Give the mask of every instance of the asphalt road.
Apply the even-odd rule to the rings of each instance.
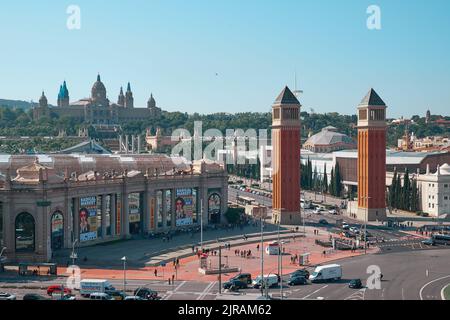
[[[396,252],[366,255],[336,262],[343,267],[343,278],[337,282],[312,284],[290,287],[284,284],[284,299],[307,300],[436,300],[441,300],[441,290],[450,283],[450,250],[443,248],[429,248],[427,249],[406,250]],[[177,281],[173,285],[160,281],[142,281],[132,280],[127,282],[127,290],[129,294],[136,288],[140,286],[146,286],[158,291],[161,297],[166,300],[207,300],[224,299],[218,296],[219,282]],[[66,279],[63,278],[46,282],[31,281],[18,283],[13,281],[9,282],[1,281],[0,290],[16,294],[19,300],[25,293],[34,292],[46,296],[45,287],[54,284],[60,284]],[[375,282],[379,277],[367,271],[370,266],[378,267],[384,278],[380,283],[380,288],[371,288],[370,284]],[[234,298],[239,300],[254,299],[260,295],[260,291],[256,289],[246,289],[240,291],[246,295]],[[359,290],[348,288],[348,281],[356,278],[360,278],[366,287]],[[122,289],[123,280],[112,280],[111,282],[117,289]],[[274,298],[280,297],[280,287],[269,290]],[[223,275],[222,280],[225,281],[231,276]],[[289,276],[284,276],[285,284]]]

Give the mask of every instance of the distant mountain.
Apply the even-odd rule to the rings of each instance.
[[[5,106],[11,108],[18,108],[26,110],[27,110],[33,107],[32,106],[31,102],[19,100],[12,100],[4,99],[0,99],[0,106]],[[35,104],[38,102],[32,102]],[[52,107],[52,105],[49,105],[49,107]]]

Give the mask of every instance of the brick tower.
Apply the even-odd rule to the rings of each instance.
[[[274,223],[280,223],[286,225],[293,225],[301,223],[300,203],[300,151],[301,147],[300,134],[301,127],[300,116],[300,111],[301,105],[290,89],[286,86],[275,101],[272,107],[272,145],[273,149],[272,156],[272,167],[273,197],[272,201],[273,213],[272,219]]]
[[[386,190],[386,110],[387,106],[375,91],[371,89],[358,106],[358,163],[357,167],[358,177],[358,209],[357,213],[358,219],[367,221],[384,220],[386,217],[386,201],[385,196]]]

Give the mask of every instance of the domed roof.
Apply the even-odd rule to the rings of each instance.
[[[310,146],[319,145],[330,145],[343,143],[346,144],[355,144],[352,138],[344,134],[337,132],[335,127],[330,126],[325,128],[324,128],[317,134],[312,136],[306,141],[305,145],[312,145]]]
[[[447,175],[450,174],[450,165],[446,163],[440,167],[440,173],[443,174]]]
[[[92,92],[97,91],[106,91],[106,87],[104,85],[101,81],[100,75],[97,76],[97,80],[94,84],[92,88]]]

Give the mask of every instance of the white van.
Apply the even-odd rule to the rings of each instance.
[[[311,282],[332,281],[336,281],[341,279],[342,275],[342,268],[340,265],[336,264],[331,264],[329,265],[317,266],[313,273],[309,276],[309,280],[311,280]]]
[[[108,280],[94,279],[85,279],[80,281],[80,294],[85,297],[87,297],[92,293],[105,293],[105,291],[110,290],[114,290],[115,288],[110,284]]]
[[[279,283],[279,276],[276,274],[267,274],[269,275],[264,275],[264,281],[268,286],[269,288],[275,286]],[[261,286],[261,276],[258,276],[253,280],[252,284],[253,288],[260,288]]]

